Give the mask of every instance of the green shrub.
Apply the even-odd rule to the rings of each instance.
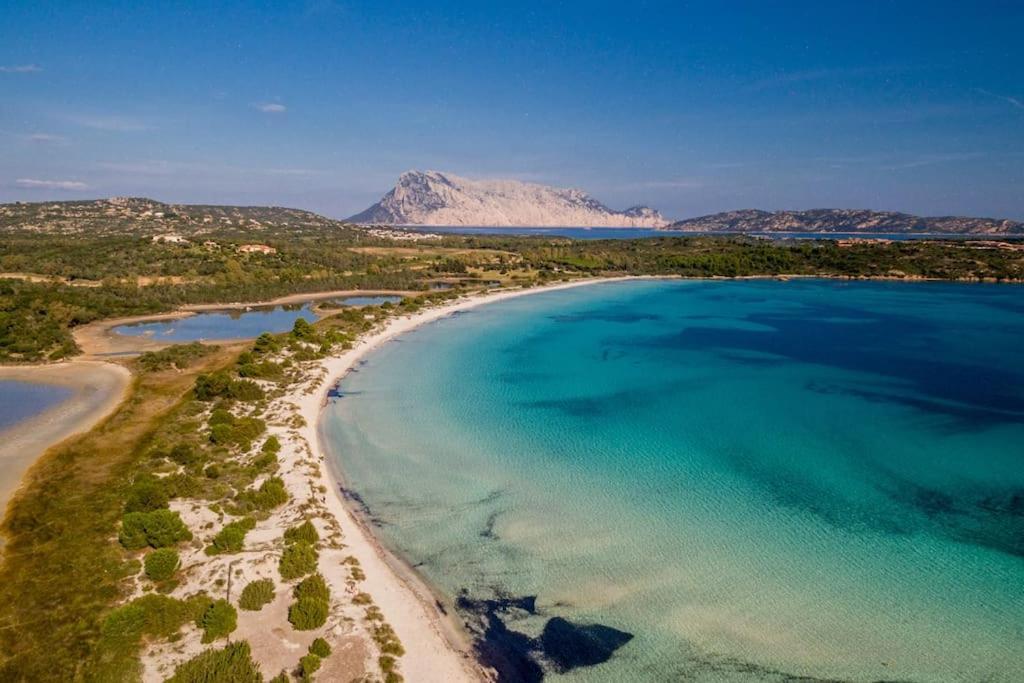
[[[277,456],[271,453],[265,453],[253,460],[251,466],[257,473],[265,470],[271,470],[276,468],[278,461]]]
[[[223,408],[217,408],[212,411],[207,423],[211,426],[222,424],[227,425],[231,425],[235,424],[236,420],[235,416],[229,411]]]
[[[219,397],[229,396],[232,380],[225,371],[208,374],[202,374],[198,376],[195,383],[194,392],[195,398],[202,401],[209,401]]]
[[[281,672],[276,676],[268,681],[268,683],[290,683],[291,679],[286,672]]]
[[[195,497],[201,489],[198,480],[192,475],[185,473],[177,473],[168,476],[163,481],[168,497],[172,498],[179,497]]]
[[[172,368],[183,369],[189,366],[191,362],[212,352],[212,348],[198,342],[193,342],[186,344],[175,345],[156,351],[143,353],[138,359],[139,366],[146,372],[152,372]]]
[[[163,483],[160,479],[152,476],[146,476],[138,479],[129,490],[126,497],[125,512],[147,512],[167,507],[169,500],[167,492]]]
[[[281,443],[276,435],[271,435],[266,440],[261,448],[261,452],[271,454],[277,454],[281,449]]]
[[[194,394],[195,398],[202,401],[211,401],[218,398],[235,399],[246,402],[261,400],[265,394],[258,384],[249,380],[233,380],[225,370],[213,373],[198,375],[195,385]]]
[[[330,591],[322,575],[318,573],[305,578],[295,587],[294,592],[296,599],[316,599],[328,601],[330,597]]]
[[[238,372],[239,376],[245,378],[257,378],[271,380],[276,380],[283,376],[282,366],[277,363],[270,361],[255,362],[251,361],[238,365]]]
[[[252,402],[260,400],[264,398],[265,394],[258,384],[250,380],[238,380],[231,383],[231,396],[239,401],[248,402]]]
[[[165,683],[262,683],[263,678],[258,666],[252,659],[250,646],[246,641],[228,644],[224,649],[206,651],[179,666],[172,677]]]
[[[240,506],[266,511],[283,504],[287,502],[289,498],[282,479],[278,477],[270,477],[264,481],[258,489],[248,489],[240,493],[236,498]]]
[[[228,424],[216,424],[211,427],[210,436],[210,441],[215,444],[221,445],[231,443],[233,440],[233,432],[232,425]]]
[[[284,538],[287,543],[304,542],[311,545],[316,544],[319,540],[319,535],[314,525],[308,519],[301,524],[290,528],[285,531]]]
[[[297,318],[292,329],[291,334],[295,339],[306,340],[313,340],[316,336],[316,331],[310,323],[303,318]]]
[[[248,450],[251,446],[252,442],[262,434],[266,428],[265,422],[259,418],[249,417],[233,418],[233,422],[227,423],[223,422],[211,423],[210,441],[219,445],[238,445],[244,450]]]
[[[317,567],[318,553],[314,547],[306,543],[299,542],[287,546],[282,554],[279,565],[280,573],[283,579],[287,581],[302,577],[315,571]]]
[[[259,579],[251,582],[244,587],[239,598],[239,607],[245,610],[252,611],[258,611],[268,604],[274,600],[274,584],[272,580],[268,579]]]
[[[304,682],[313,680],[312,676],[321,666],[321,658],[314,654],[308,654],[300,658],[300,665],[299,670],[300,680]]]
[[[246,534],[255,527],[256,521],[250,517],[246,517],[228,524],[214,537],[212,545],[206,548],[206,553],[210,555],[241,552]]]
[[[104,620],[100,631],[106,645],[119,644],[128,644],[136,642],[144,636],[166,639],[176,634],[185,623],[197,619],[207,608],[211,602],[207,596],[201,594],[185,600],[178,600],[167,596],[150,593],[134,600],[110,612]]]
[[[296,630],[311,630],[321,627],[326,621],[329,610],[329,605],[327,601],[311,598],[305,598],[297,601],[289,607],[288,620]]]
[[[161,509],[148,512],[130,512],[124,515],[119,536],[120,543],[128,550],[138,550],[148,545],[154,548],[169,547],[183,541],[192,540],[192,534],[184,524],[177,512],[173,512],[167,509]]]
[[[180,561],[177,551],[171,548],[161,548],[152,551],[145,556],[144,563],[145,573],[152,581],[164,581],[170,579],[178,569]]]
[[[274,336],[268,333],[263,333],[254,342],[253,350],[255,354],[263,354],[276,351],[280,349],[280,344]]]
[[[309,653],[317,656],[321,658],[325,658],[329,656],[331,652],[331,648],[325,639],[321,638],[317,638],[309,645]]]
[[[168,454],[169,459],[178,464],[185,466],[193,464],[198,460],[198,456],[195,450],[190,444],[184,443],[180,443],[172,447]]]
[[[237,613],[234,607],[224,599],[218,599],[211,604],[197,621],[197,625],[203,629],[204,633],[202,639],[202,643],[208,643],[219,638],[226,637],[237,628]]]

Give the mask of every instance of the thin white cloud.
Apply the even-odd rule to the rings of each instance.
[[[278,103],[262,103],[254,105],[259,111],[266,113],[283,113],[287,111],[287,109],[285,105]]]
[[[22,65],[10,65],[0,66],[0,73],[37,73],[43,71],[41,66],[34,64],[26,64]]]
[[[908,67],[892,65],[840,68],[821,68],[798,71],[781,72],[752,82],[746,88],[751,91],[757,91],[803,83],[822,81],[842,80],[852,78],[858,78],[906,71]]]
[[[1015,97],[999,94],[983,89],[979,88],[975,90],[980,93],[1003,101],[1020,110],[1024,110],[1024,100]]]
[[[940,164],[972,160],[984,157],[984,154],[977,152],[968,152],[966,153],[946,153],[924,154],[902,161],[883,166],[883,170],[898,170],[918,168]]]
[[[88,189],[89,186],[85,182],[66,180],[47,180],[24,178],[19,178],[14,183],[19,187],[29,189],[53,189],[75,191]]]
[[[62,144],[68,142],[65,137],[57,135],[44,133],[35,133],[27,136],[27,138],[30,142],[40,144]]]
[[[151,130],[152,126],[138,120],[132,118],[119,116],[75,116],[69,117],[69,120],[80,126],[97,130],[116,132],[134,132]]]

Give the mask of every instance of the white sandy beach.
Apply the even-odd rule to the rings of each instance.
[[[5,511],[7,504],[33,463],[50,447],[76,434],[86,432],[102,419],[111,414],[124,398],[130,383],[131,375],[125,367],[111,363],[78,360],[56,364],[29,366],[0,366],[0,379],[64,386],[72,390],[74,395],[59,404],[0,433],[0,510]]]
[[[435,599],[423,581],[383,547],[343,500],[329,461],[331,457],[321,442],[318,426],[327,391],[362,358],[383,344],[422,325],[447,317],[455,312],[526,295],[630,278],[606,278],[577,281],[527,289],[503,291],[468,297],[412,315],[389,320],[382,329],[361,339],[351,350],[321,362],[322,378],[313,391],[292,397],[306,423],[299,433],[313,448],[314,456],[328,466],[320,467],[322,483],[331,492],[327,496],[328,509],[344,530],[348,552],[357,557],[366,572],[365,590],[372,595],[406,648],[401,667],[411,680],[422,682],[441,682],[477,680],[486,675],[469,657],[467,640],[460,627],[438,610]]]

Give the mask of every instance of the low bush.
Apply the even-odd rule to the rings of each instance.
[[[183,369],[187,367],[194,361],[212,352],[212,348],[197,342],[186,344],[175,345],[156,351],[143,353],[138,359],[138,364],[144,372],[153,372],[172,368]]]
[[[313,674],[321,667],[321,658],[314,654],[308,654],[300,658],[300,665],[299,670],[300,680],[304,681],[311,681]]]
[[[137,640],[143,636],[149,636],[157,638],[170,638],[187,622],[197,619],[207,608],[211,602],[207,596],[201,594],[185,600],[178,600],[167,596],[150,593],[134,600],[110,612],[104,620],[101,629],[102,636],[109,641]]]
[[[261,453],[276,454],[281,450],[281,443],[276,435],[270,435],[261,447]]]
[[[165,581],[171,578],[179,567],[180,561],[177,551],[171,548],[161,548],[152,551],[145,556],[144,563],[144,570],[147,577],[154,581]]]
[[[199,457],[195,450],[190,444],[184,443],[180,443],[172,447],[168,453],[168,458],[178,464],[185,466],[191,465],[197,462]]]
[[[317,656],[323,659],[329,656],[331,652],[331,648],[325,639],[321,638],[317,638],[309,645],[309,653]]]
[[[172,677],[165,683],[262,683],[263,678],[258,665],[252,659],[250,645],[245,641],[227,645],[224,649],[206,651],[179,666]]]
[[[247,380],[233,380],[225,370],[213,373],[202,374],[197,377],[194,389],[195,398],[202,401],[211,401],[219,398],[240,400],[245,402],[256,401],[264,398],[264,393],[257,383]]]
[[[297,601],[289,607],[288,620],[296,630],[311,630],[321,627],[326,621],[329,610],[329,605],[326,601],[313,598],[305,598]]]
[[[266,429],[265,422],[259,418],[249,417],[237,418],[227,413],[232,422],[211,422],[210,437],[211,442],[218,445],[237,445],[247,451],[251,446],[253,441],[261,435]]]
[[[197,624],[204,632],[202,639],[202,643],[209,643],[219,638],[226,637],[237,628],[237,613],[234,607],[225,600],[219,599],[210,604],[199,619],[197,619]]]
[[[162,480],[150,475],[141,477],[134,483],[127,493],[125,507],[125,512],[148,512],[167,507],[169,500],[167,492]]]
[[[308,519],[301,524],[290,528],[285,531],[284,538],[287,543],[302,542],[312,545],[316,544],[319,540],[319,535],[314,525]]]
[[[264,481],[258,489],[248,489],[239,493],[236,499],[240,507],[244,509],[267,511],[287,502],[289,497],[283,481],[278,477],[270,477]]]
[[[124,515],[119,537],[122,546],[129,550],[137,550],[147,546],[159,548],[172,546],[180,542],[192,539],[192,534],[182,521],[178,513],[165,509],[160,509],[147,512],[130,512]]]
[[[308,599],[316,599],[324,601],[329,601],[330,595],[329,589],[322,575],[318,573],[307,577],[300,582],[294,590],[294,594],[297,600]]]
[[[256,521],[250,517],[246,517],[228,524],[215,536],[211,545],[207,547],[205,552],[209,555],[241,552],[246,534],[255,527]]]
[[[251,582],[244,587],[239,598],[239,608],[250,611],[258,611],[268,604],[274,600],[274,584],[272,580],[268,579],[259,579]]]
[[[262,333],[255,341],[253,347],[253,353],[260,355],[276,351],[280,349],[280,344],[276,338],[269,333]]]
[[[310,544],[299,542],[287,546],[282,554],[279,564],[279,570],[282,577],[285,581],[293,580],[314,572],[317,568],[318,556],[317,550]]]

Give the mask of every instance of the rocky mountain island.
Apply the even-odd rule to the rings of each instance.
[[[473,180],[435,171],[409,171],[401,175],[396,186],[374,205],[346,220],[356,223],[390,225],[514,226],[529,227],[634,227],[655,228],[667,226],[668,222],[656,210],[643,206],[637,206],[621,211],[612,210],[585,192],[511,180]]]
[[[922,217],[904,213],[849,209],[818,209],[798,211],[769,211],[746,209],[726,212],[678,221],[663,229],[674,231],[709,233],[722,232],[740,233],[751,232],[863,233],[867,234],[906,233],[993,235],[1024,235],[1024,223],[1003,219],[979,218],[950,216],[936,217]]]

